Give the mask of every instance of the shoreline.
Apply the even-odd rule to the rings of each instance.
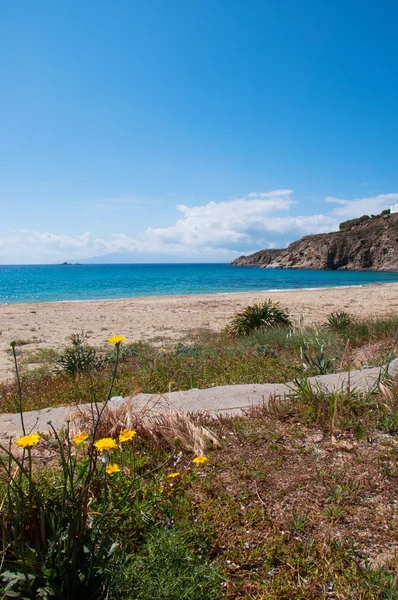
[[[180,294],[160,295],[132,296],[109,298],[76,299],[60,300],[42,300],[10,303],[4,302],[0,302],[0,308],[5,307],[35,305],[69,304],[90,303],[100,302],[104,303],[124,301],[140,301],[159,299],[159,300],[207,297],[262,294],[285,293],[313,291],[336,290],[340,289],[378,287],[398,286],[398,282],[377,282],[373,283],[353,284],[344,285],[311,287],[285,288],[258,289],[241,291],[221,292],[215,292],[193,293]]]
[[[97,300],[0,304],[0,382],[13,377],[13,364],[9,345],[12,340],[20,341],[19,351],[22,357],[37,351],[51,348],[57,350],[64,348],[69,342],[70,334],[85,331],[88,335],[89,344],[104,348],[110,335],[124,335],[127,342],[147,341],[159,345],[172,346],[180,342],[193,340],[199,332],[221,332],[234,314],[250,304],[263,302],[269,298],[287,308],[294,322],[305,326],[322,324],[330,313],[340,310],[346,311],[360,318],[385,316],[393,313],[398,314],[398,283],[377,283],[353,286],[341,286],[310,289],[240,292],[219,292],[211,294],[193,294],[169,296],[158,296]],[[29,368],[36,366],[32,361]]]

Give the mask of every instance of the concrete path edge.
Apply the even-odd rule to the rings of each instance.
[[[211,388],[172,392],[164,395],[157,395],[140,393],[130,399],[125,397],[113,397],[109,402],[109,408],[117,408],[127,401],[131,401],[135,410],[139,411],[148,406],[154,412],[164,412],[172,410],[187,412],[206,412],[212,414],[241,414],[247,411],[250,407],[267,403],[272,396],[281,396],[292,393],[294,382],[284,384],[255,384],[222,386]],[[349,378],[351,389],[369,390],[376,386],[380,377],[388,370],[389,375],[394,375],[398,373],[398,358],[387,367],[375,367],[352,371],[318,376],[309,378],[310,385],[317,386],[326,391],[331,391],[347,387]],[[28,432],[32,431],[46,433],[50,430],[49,421],[56,430],[60,430],[77,410],[90,410],[90,404],[80,405],[55,407],[34,411],[24,412],[24,419],[25,427]],[[21,435],[22,431],[19,412],[15,414],[0,414],[0,436],[2,440]]]

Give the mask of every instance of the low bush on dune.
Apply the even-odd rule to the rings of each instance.
[[[86,336],[83,334],[72,334],[70,338],[71,340],[71,348],[66,348],[57,361],[60,369],[63,373],[70,375],[76,378],[83,374],[94,370],[98,370],[105,364],[104,360],[98,358],[96,350],[88,345],[86,340]]]
[[[241,336],[248,335],[254,331],[270,329],[280,327],[291,327],[291,321],[287,310],[280,307],[279,303],[274,303],[270,300],[261,304],[256,304],[248,306],[243,310],[235,315],[227,329],[227,333],[232,336]]]
[[[348,331],[350,327],[354,324],[355,320],[353,316],[348,313],[344,311],[337,311],[330,314],[324,324],[324,328],[334,332],[342,333]]]

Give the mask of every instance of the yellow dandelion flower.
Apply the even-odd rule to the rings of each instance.
[[[126,340],[127,339],[123,336],[117,335],[115,336],[113,336],[108,339],[108,343],[112,345],[118,345]]]
[[[77,444],[75,445],[79,445],[81,444],[89,438],[88,434],[84,432],[82,432],[82,433],[74,435],[72,439],[73,443]]]
[[[127,442],[133,439],[136,434],[136,431],[132,430],[122,430],[119,435],[119,441],[122,443]]]
[[[106,468],[106,473],[109,474],[113,474],[119,472],[120,472],[120,467],[115,463],[113,464],[109,464]]]
[[[100,452],[108,451],[117,448],[117,443],[114,439],[109,437],[110,438],[103,438],[97,441],[93,444],[96,449]]]
[[[171,479],[178,477],[181,475],[180,472],[173,472],[175,473],[170,473],[167,477]]]
[[[199,456],[192,460],[194,461],[191,462],[198,464],[203,464],[207,462],[208,460],[208,458],[204,456]]]
[[[40,435],[36,433],[36,434],[25,435],[20,437],[19,439],[14,442],[19,446],[23,448],[30,448],[37,444],[39,441],[41,437]]]

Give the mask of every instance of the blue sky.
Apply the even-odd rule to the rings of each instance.
[[[267,247],[283,246],[304,234],[334,230],[340,221],[366,213],[376,213],[398,200],[398,38],[396,31],[398,8],[396,2],[280,0],[145,0],[25,1],[1,2],[0,37],[0,264],[52,262],[116,253],[116,258],[137,261],[227,261],[237,255]]]

